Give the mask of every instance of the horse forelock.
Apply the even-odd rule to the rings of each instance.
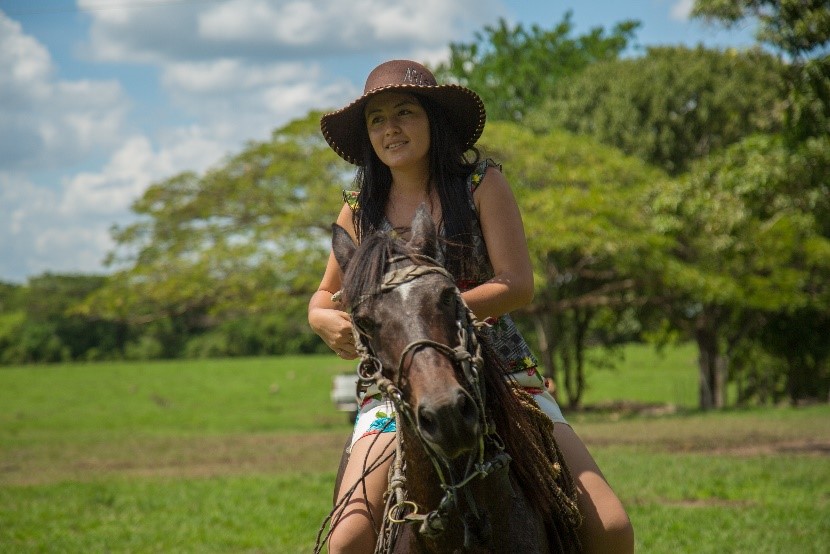
[[[428,263],[424,258],[414,251],[394,232],[379,232],[366,237],[361,243],[353,255],[344,274],[342,286],[344,299],[349,306],[361,299],[367,299],[371,301],[378,291],[384,276],[390,268],[390,260],[403,256],[407,257],[413,265],[423,265]]]

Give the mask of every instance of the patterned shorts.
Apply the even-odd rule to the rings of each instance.
[[[390,401],[384,399],[377,391],[370,388],[361,399],[361,406],[356,419],[351,441],[351,445],[361,438],[381,433],[390,433],[396,431],[396,423],[395,419],[396,411],[394,404]],[[514,380],[532,395],[540,409],[551,418],[554,423],[568,424],[561,410],[553,396],[542,386],[543,382],[535,369],[510,375]]]

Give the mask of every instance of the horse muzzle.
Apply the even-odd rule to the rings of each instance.
[[[421,399],[417,408],[416,417],[416,423],[423,439],[439,454],[446,459],[454,459],[473,450],[478,447],[478,439],[481,431],[480,426],[478,408],[474,399],[465,389],[460,386],[444,394],[438,395],[434,398],[427,397]]]

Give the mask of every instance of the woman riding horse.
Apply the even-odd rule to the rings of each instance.
[[[553,434],[577,486],[579,508],[585,520],[578,533],[587,552],[633,552],[633,530],[624,509],[581,440],[567,423],[553,398],[548,394],[536,366],[536,360],[508,313],[529,303],[533,294],[533,275],[519,209],[510,188],[499,167],[489,161],[481,161],[475,146],[486,122],[484,105],[476,93],[459,85],[439,85],[428,68],[412,61],[394,60],[379,65],[368,76],[363,95],[341,110],[324,115],[321,121],[322,134],[336,153],[358,167],[356,177],[357,191],[349,193],[336,221],[357,243],[377,231],[397,229],[405,238],[418,206],[425,204],[443,240],[436,257],[455,278],[464,300],[478,319],[490,322],[491,344],[512,372],[512,378],[532,394],[541,409],[554,421]],[[350,454],[338,495],[355,490],[348,507],[334,521],[329,544],[330,552],[373,552],[382,518],[389,462],[379,463],[367,475],[364,471],[365,460],[381,460],[394,439],[395,429],[390,413],[395,407],[369,390],[364,396],[350,447]],[[344,360],[358,357],[350,316],[331,296],[341,289],[343,274],[332,254],[317,292],[311,297],[308,313],[309,325]]]

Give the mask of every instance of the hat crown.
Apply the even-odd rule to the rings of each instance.
[[[393,86],[437,86],[437,82],[434,76],[425,66],[409,60],[393,60],[384,63],[375,68],[368,76],[364,89],[364,94],[383,88]]]

